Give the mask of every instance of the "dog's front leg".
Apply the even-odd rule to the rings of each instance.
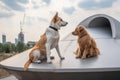
[[[86,46],[83,52],[82,59],[85,59],[87,55],[88,51],[87,52]]]
[[[47,59],[47,63],[52,63],[50,57],[51,52],[50,51],[50,44],[48,43],[46,43],[46,53]]]
[[[59,57],[60,57],[61,60],[65,59],[65,58],[61,56],[59,48],[59,47],[58,43],[56,47],[55,47]]]
[[[81,50],[80,45],[76,52],[77,53],[76,56],[77,54],[76,58],[80,58],[81,56]]]
[[[78,53],[79,48],[78,47],[74,53],[76,56]]]

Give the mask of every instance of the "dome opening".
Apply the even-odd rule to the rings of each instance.
[[[99,17],[95,18],[89,22],[88,27],[93,29],[98,30],[98,32],[104,33],[106,35],[112,37],[112,33],[110,21],[106,18],[104,17]]]

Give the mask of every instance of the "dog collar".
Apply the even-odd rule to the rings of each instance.
[[[50,26],[49,25],[50,28],[56,31],[57,31],[59,30],[54,27]]]

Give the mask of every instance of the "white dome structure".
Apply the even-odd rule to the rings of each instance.
[[[116,39],[120,38],[120,22],[112,17],[109,16],[104,14],[98,14],[91,16],[87,18],[81,22],[80,23],[79,25],[83,25],[89,28],[90,27],[95,27],[93,28],[97,27],[95,28],[100,28],[100,27],[104,29],[106,29],[107,33],[108,31],[112,37],[113,38],[118,38]]]

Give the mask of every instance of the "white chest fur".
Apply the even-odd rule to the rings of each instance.
[[[58,45],[59,37],[59,32],[54,30],[50,28],[47,28],[46,33],[47,38],[47,42],[50,46],[50,50],[51,49],[57,46]]]

